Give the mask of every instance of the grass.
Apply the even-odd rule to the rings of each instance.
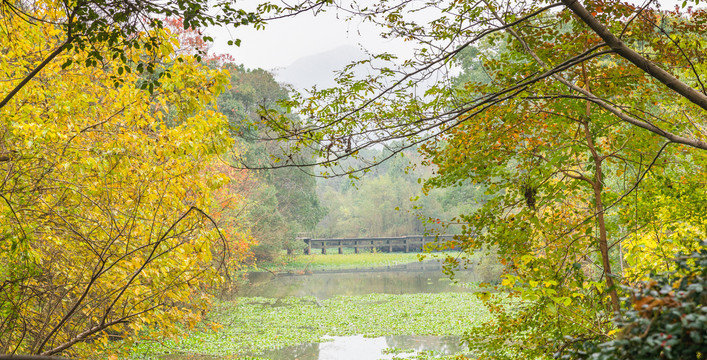
[[[257,354],[265,350],[306,343],[322,341],[323,335],[342,336],[361,334],[370,337],[390,335],[419,335],[462,336],[474,326],[489,318],[489,312],[472,293],[443,293],[439,294],[419,294],[399,295],[373,294],[362,296],[341,296],[317,302],[312,298],[288,298],[282,299],[258,298],[238,298],[234,301],[222,303],[211,315],[211,320],[221,324],[222,328],[218,331],[206,329],[192,333],[180,342],[166,341],[159,343],[141,343],[135,346],[133,353],[134,359],[152,359],[159,354],[170,353],[185,353],[232,357]]]
[[[309,270],[314,271],[321,270],[344,269],[378,267],[401,265],[420,261],[420,257],[423,256],[427,259],[436,258],[443,258],[447,255],[456,256],[456,253],[428,253],[424,254],[414,253],[394,253],[372,252],[363,252],[358,254],[354,254],[352,249],[345,249],[344,254],[337,254],[339,253],[325,255],[319,254],[282,256],[279,261],[262,263],[255,267],[254,270],[266,269],[272,271],[294,271]]]

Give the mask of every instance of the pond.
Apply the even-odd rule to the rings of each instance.
[[[464,350],[460,344],[460,338],[451,336],[391,336],[368,338],[361,335],[347,336],[325,337],[326,342],[303,344],[265,352],[259,356],[273,360],[350,360],[373,359],[389,359],[407,357],[423,351],[432,351],[440,355],[452,355]]]
[[[268,297],[273,298],[313,296],[320,300],[336,296],[346,296],[363,295],[371,293],[400,294],[453,292],[469,291],[468,287],[460,286],[460,284],[482,281],[473,271],[458,271],[455,276],[457,284],[442,273],[442,266],[435,261],[429,262],[369,269],[357,269],[315,272],[307,275],[285,274],[276,275],[264,272],[250,273],[248,277],[250,283],[237,295],[248,297]]]
[[[219,345],[210,345],[221,349],[224,354],[240,353],[250,359],[297,360],[367,360],[411,358],[422,355],[426,358],[467,353],[461,345],[461,332],[457,330],[485,313],[469,293],[477,288],[469,283],[489,280],[480,278],[472,271],[457,271],[454,282],[443,274],[440,263],[434,261],[379,268],[322,271],[308,274],[249,273],[250,284],[243,287],[233,300],[235,311],[229,311],[230,324],[241,324],[220,334]],[[233,355],[224,356],[182,355],[170,354],[159,358],[163,360],[206,360],[239,358]],[[266,341],[273,344],[253,351],[224,350],[232,346],[229,341],[250,344]],[[295,340],[276,345],[281,339],[291,337]],[[357,328],[361,331],[348,332],[346,328]],[[430,332],[430,325],[437,330]],[[191,351],[198,352],[194,346]]]
[[[432,352],[439,356],[455,354],[466,350],[460,344],[460,338],[453,336],[389,336],[369,338],[359,335],[353,336],[325,336],[322,343],[308,343],[266,351],[260,354],[252,354],[253,358],[276,360],[364,360],[369,359],[374,360],[385,360],[409,357],[421,352]],[[173,355],[164,355],[160,360],[212,360],[221,359],[220,357],[204,355]]]

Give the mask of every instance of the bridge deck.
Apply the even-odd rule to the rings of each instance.
[[[376,249],[389,252],[400,251],[408,252],[412,250],[417,251],[421,250],[425,245],[438,239],[451,240],[455,235],[426,236],[418,235],[408,235],[410,236],[391,237],[344,238],[318,239],[302,238],[307,246],[304,251],[305,254],[312,254],[312,249],[321,249],[321,254],[327,254],[327,249],[338,249],[338,253],[342,254],[344,248],[353,248],[355,253],[359,253],[360,249]]]

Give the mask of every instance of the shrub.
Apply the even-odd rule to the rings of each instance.
[[[652,276],[650,280],[623,289],[630,295],[625,300],[624,310],[616,323],[620,329],[616,338],[603,343],[585,342],[575,342],[575,347],[566,354],[557,354],[557,358],[568,359],[606,360],[627,359],[639,359],[644,360],[661,359],[705,359],[707,352],[707,243],[703,242],[700,250],[689,254],[679,254],[674,261],[677,270],[671,272]]]

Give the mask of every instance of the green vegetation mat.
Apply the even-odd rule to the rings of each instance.
[[[487,319],[490,315],[473,293],[443,293],[439,294],[417,294],[399,295],[373,294],[362,296],[341,296],[319,301],[312,297],[276,299],[264,298],[238,298],[233,301],[220,304],[211,316],[211,320],[224,325],[219,331],[203,330],[192,333],[181,341],[143,342],[134,346],[133,359],[153,359],[159,354],[171,353],[198,354],[233,357],[253,355],[271,349],[311,342],[321,342],[324,335],[343,336],[361,334],[370,337],[390,335],[416,335],[461,336],[473,326]]]
[[[412,263],[420,261],[420,257],[424,255],[424,259],[443,259],[447,255],[455,257],[457,253],[428,253],[424,254],[414,253],[364,253],[354,254],[352,249],[346,249],[345,254],[337,254],[323,255],[319,254],[305,255],[299,255],[284,257],[278,262],[273,262],[263,263],[253,269],[257,270],[284,271],[307,271],[360,268],[390,266]]]

